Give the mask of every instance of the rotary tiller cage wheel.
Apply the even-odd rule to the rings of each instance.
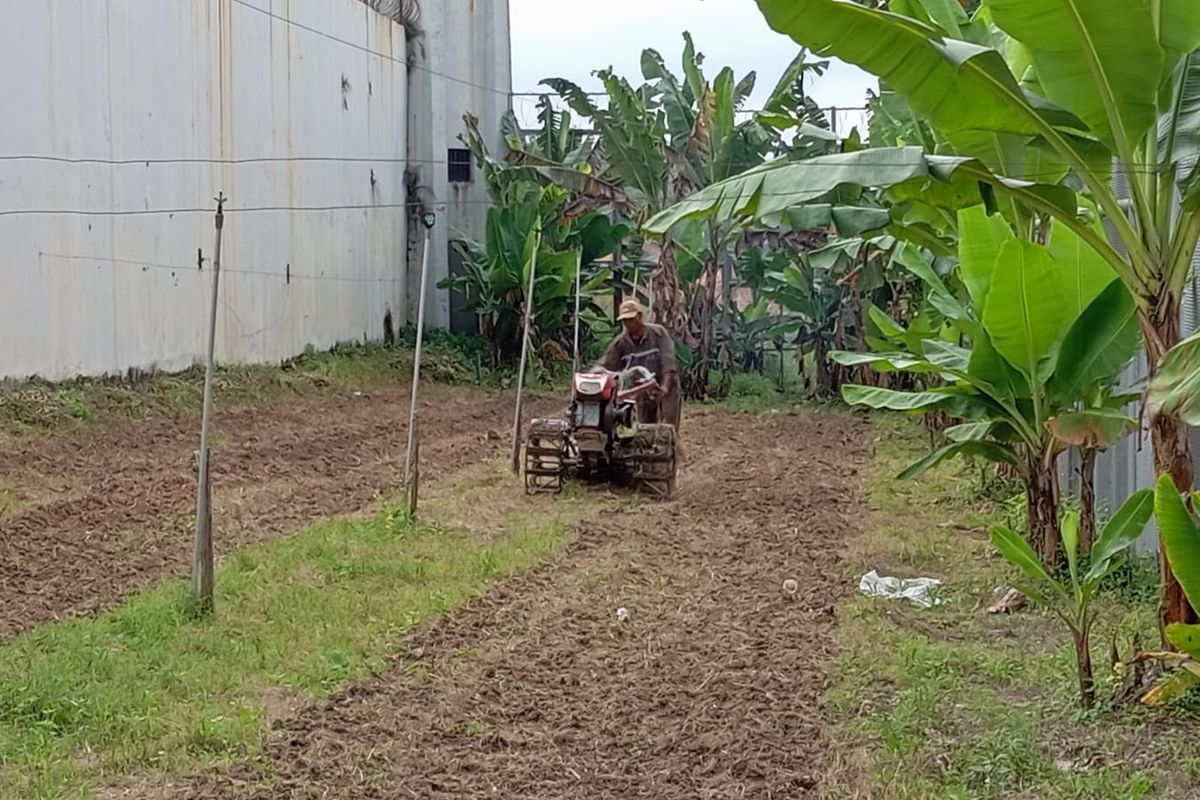
[[[665,498],[671,497],[675,493],[677,470],[677,434],[673,425],[663,423],[639,425],[631,443],[630,466],[634,486],[640,490]]]
[[[530,494],[562,492],[564,478],[568,467],[569,426],[565,420],[553,419],[534,419],[530,423],[526,438],[524,465],[526,491]]]

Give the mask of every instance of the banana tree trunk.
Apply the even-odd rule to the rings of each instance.
[[[829,347],[825,340],[818,338],[814,344],[814,358],[816,374],[815,379],[815,384],[811,393],[814,397],[821,398],[831,396],[836,392],[833,368],[828,357]]]
[[[1180,491],[1186,494],[1192,492],[1194,479],[1187,426],[1177,417],[1155,413],[1151,420],[1151,435],[1156,475],[1169,474]],[[1167,351],[1181,340],[1179,300],[1169,296],[1158,300],[1148,317],[1143,315],[1142,322],[1151,379],[1156,376],[1163,357]],[[1166,626],[1173,623],[1194,624],[1200,620],[1171,569],[1165,553],[1160,544],[1160,563],[1162,591],[1159,610],[1160,624],[1164,632],[1164,645]]]
[[[1085,554],[1090,553],[1095,540],[1096,522],[1095,493],[1095,470],[1098,450],[1091,448],[1084,448],[1081,453],[1080,480],[1080,503],[1081,507],[1080,524],[1080,551]]]
[[[1094,676],[1090,648],[1090,637],[1087,631],[1075,630],[1073,636],[1077,661],[1077,674],[1079,686],[1081,706],[1086,709],[1092,708],[1095,703],[1095,689]]]
[[[686,339],[687,331],[687,315],[683,307],[683,295],[680,285],[676,259],[676,245],[669,239],[664,241],[658,263],[651,276],[651,291],[654,320],[668,329],[677,338]]]
[[[1036,551],[1048,569],[1055,570],[1061,565],[1059,506],[1059,482],[1055,464],[1038,453],[1032,459],[1027,468],[1026,491],[1027,500],[1028,532],[1031,547]]]
[[[715,335],[715,317],[714,313],[719,271],[716,259],[711,257],[707,262],[700,282],[699,293],[693,306],[692,318],[699,317],[697,335],[699,345],[694,362],[685,372],[682,390],[686,399],[703,400],[708,394],[710,371]]]

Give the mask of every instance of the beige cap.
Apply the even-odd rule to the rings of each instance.
[[[619,308],[618,320],[623,320],[630,319],[644,315],[644,308],[634,299],[630,299],[622,302]]]

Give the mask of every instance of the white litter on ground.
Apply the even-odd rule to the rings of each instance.
[[[930,578],[903,579],[890,576],[881,576],[874,569],[860,579],[859,591],[866,596],[896,599],[907,599],[919,607],[928,608],[941,602],[936,595],[936,589],[942,585],[941,580]]]

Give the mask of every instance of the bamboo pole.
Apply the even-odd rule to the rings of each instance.
[[[578,373],[582,365],[580,350],[580,316],[581,294],[582,251],[577,253],[577,261],[575,295],[574,322],[574,340],[573,353],[574,357],[573,372]]]
[[[541,242],[540,224],[539,231],[535,236],[534,245],[530,263],[530,276],[525,302],[523,340],[519,367],[513,428],[511,446],[511,468],[514,474],[520,474],[520,439],[524,380],[531,337],[530,332],[534,302],[534,290],[536,277],[538,254]]]
[[[427,224],[423,248],[421,272],[419,284],[418,311],[412,380],[405,467],[405,484],[408,488],[409,507],[410,514],[415,514],[417,492],[415,482],[419,479],[416,461],[417,457],[417,420],[418,394],[425,318],[429,255],[432,233],[432,227]]]

